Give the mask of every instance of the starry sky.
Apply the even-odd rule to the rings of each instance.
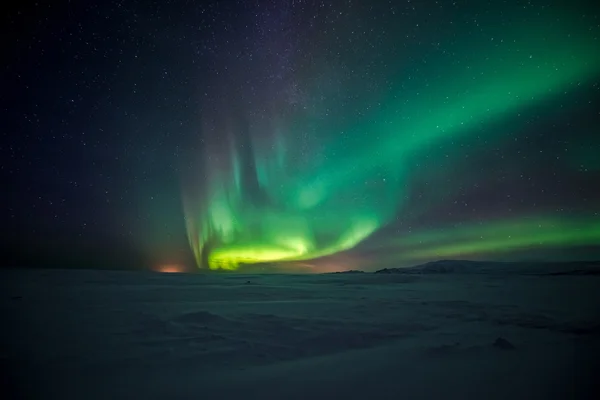
[[[3,11],[2,132],[0,174],[3,184],[2,265],[135,269],[321,272],[407,266],[438,259],[509,260],[600,260],[600,12],[587,1],[365,1],[274,0],[256,1],[132,1],[21,3]]]

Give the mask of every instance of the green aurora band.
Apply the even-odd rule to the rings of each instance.
[[[486,135],[490,141],[500,141],[514,133],[491,128],[504,123],[518,127],[517,115],[534,107],[544,106],[597,77],[600,70],[600,56],[595,39],[575,23],[540,16],[538,20],[531,20],[520,29],[490,35],[480,41],[464,38],[471,46],[447,44],[447,53],[430,59],[415,77],[402,71],[402,62],[390,57],[387,69],[390,90],[364,100],[370,111],[360,117],[326,122],[314,117],[314,110],[301,110],[278,117],[269,129],[274,132],[269,145],[253,140],[253,131],[267,128],[250,125],[246,134],[248,143],[230,139],[228,157],[217,160],[204,154],[204,177],[184,188],[184,211],[189,241],[199,268],[235,270],[245,264],[308,260],[331,255],[351,249],[402,213],[412,166],[427,157],[439,158],[462,151],[455,143]],[[424,232],[391,240],[384,244],[391,250],[401,247],[405,260],[475,255],[484,252],[503,252],[532,246],[581,245],[600,243],[600,220],[596,217],[563,222],[540,218],[521,221],[489,222],[465,228]],[[307,137],[314,152],[301,152]],[[194,197],[190,186],[202,194]]]
[[[400,253],[402,257],[394,256],[390,260],[396,261],[411,261],[416,262],[433,258],[450,258],[466,255],[471,256],[508,253],[526,249],[560,246],[586,246],[597,245],[600,241],[600,220],[575,218],[570,220],[539,216],[511,220],[491,221],[484,224],[471,224],[450,229],[440,229],[423,232],[414,232],[409,236],[389,241],[378,246],[378,250],[391,253],[390,249],[395,249],[396,253]],[[370,250],[376,250],[373,246]]]

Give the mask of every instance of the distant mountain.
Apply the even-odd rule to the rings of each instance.
[[[350,270],[346,271],[341,271],[329,273],[332,274],[361,274],[365,273],[365,271],[359,270]]]
[[[556,262],[504,262],[482,261],[458,260],[440,260],[406,268],[385,268],[374,272],[377,274],[444,274],[448,273],[467,274],[490,273],[507,273],[537,275],[600,275],[600,261]]]

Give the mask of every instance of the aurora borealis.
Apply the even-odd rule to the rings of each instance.
[[[574,116],[581,105],[573,98],[587,98],[599,89],[600,59],[597,23],[592,29],[576,8],[503,7],[501,13],[482,12],[471,4],[462,6],[470,11],[457,20],[451,15],[424,16],[414,21],[424,39],[416,42],[399,27],[393,13],[384,16],[361,4],[325,7],[328,16],[318,29],[297,32],[295,26],[306,22],[300,1],[260,9],[268,18],[252,17],[259,31],[268,30],[269,35],[250,38],[254,61],[238,66],[231,59],[220,60],[218,89],[208,95],[202,119],[200,152],[183,186],[184,209],[188,238],[199,268],[235,270],[249,264],[305,265],[320,271],[321,260],[360,258],[363,268],[386,261],[399,263],[444,258],[493,258],[533,250],[597,245],[600,241],[600,219],[597,201],[584,204],[572,197],[562,209],[551,209],[557,191],[567,190],[564,184],[552,188],[552,178],[540,184],[540,193],[519,192],[521,177],[572,169],[565,151],[574,135],[585,142],[592,132],[575,133],[546,126]],[[457,199],[472,196],[472,215],[440,219],[440,209],[450,216]],[[310,36],[320,29],[337,33],[313,45]],[[533,128],[541,143],[538,149],[530,142]],[[545,151],[554,159],[542,173]],[[482,155],[492,150],[497,154],[487,160]],[[360,39],[355,39],[357,29],[364,31]],[[502,180],[493,191],[493,179]],[[590,170],[570,173],[592,175]],[[492,199],[510,199],[503,204]]]
[[[3,87],[8,95],[2,109],[6,140],[0,148],[5,187],[2,242],[4,264],[191,271],[225,270],[230,271],[320,272],[407,266],[443,258],[489,260],[600,260],[600,51],[599,10],[585,1],[437,1],[208,0],[197,2],[134,2],[22,4],[9,11],[3,27],[11,45],[6,48]]]

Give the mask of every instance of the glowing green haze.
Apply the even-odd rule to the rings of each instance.
[[[231,123],[221,132],[222,144],[204,149],[202,170],[185,189],[184,207],[189,240],[199,267],[234,270],[246,263],[307,260],[350,249],[403,214],[413,164],[461,153],[459,144],[472,139],[503,142],[517,133],[499,131],[495,126],[516,121],[519,114],[535,107],[545,106],[579,85],[595,78],[600,70],[600,52],[596,51],[598,42],[574,23],[541,17],[509,30],[490,29],[490,34],[474,39],[465,34],[461,41],[444,43],[444,38],[439,38],[447,53],[428,56],[416,74],[408,72],[390,50],[381,80],[389,83],[375,95],[366,91],[354,103],[366,111],[360,115],[339,117],[323,115],[324,108],[338,109],[335,103],[344,99],[336,96],[321,107],[296,107],[284,112],[267,112],[262,119],[251,119],[241,124]],[[485,222],[477,227],[453,233],[431,231],[388,241],[402,247],[410,259],[450,257],[489,251],[509,251],[538,243],[548,246],[564,244],[591,244],[600,242],[600,224],[574,220],[536,236],[535,223],[512,223]],[[321,98],[322,84],[305,78],[309,98]],[[399,46],[401,38],[390,37],[389,47]],[[443,175],[445,170],[431,165],[434,174]],[[354,59],[351,66],[358,68],[364,60]]]

